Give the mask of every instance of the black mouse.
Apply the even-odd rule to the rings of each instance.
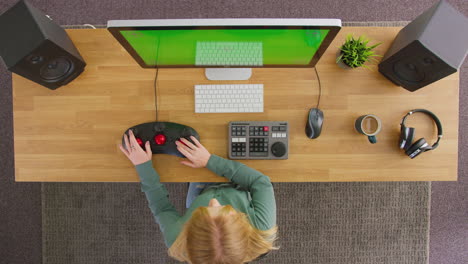
[[[316,108],[311,108],[309,112],[305,130],[306,134],[309,138],[314,139],[320,136],[322,129],[323,121],[324,117],[323,113],[320,109]]]

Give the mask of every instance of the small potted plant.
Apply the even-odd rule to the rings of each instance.
[[[368,39],[360,35],[358,39],[355,39],[352,35],[348,35],[345,42],[340,48],[338,52],[336,61],[339,66],[345,69],[351,69],[361,67],[370,68],[364,64],[370,61],[378,62],[374,57],[381,57],[381,55],[377,55],[373,50],[375,48],[381,44],[381,42],[371,46],[368,46],[369,39]]]

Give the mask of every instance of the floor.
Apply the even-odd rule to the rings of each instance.
[[[295,17],[299,18],[314,17],[333,17],[340,18],[344,21],[410,21],[437,1],[431,0],[398,0],[394,1],[378,0],[341,1],[337,0],[293,0],[289,1],[273,0],[233,0],[229,1],[217,0],[206,1],[200,0],[151,1],[141,0],[132,1],[88,0],[75,1],[29,0],[32,4],[50,15],[60,25],[93,24],[105,24],[107,20],[114,19],[159,18],[205,18],[228,17],[273,17],[278,18]],[[41,231],[41,185],[37,183],[14,183],[13,138],[11,103],[11,76],[2,65],[0,71],[0,132],[1,136],[0,145],[0,263],[42,263]],[[468,244],[468,204],[466,198],[468,191],[468,164],[467,160],[468,150],[468,136],[465,132],[468,127],[468,62],[465,61],[460,72],[460,127],[459,150],[459,182],[433,182],[432,193],[430,248],[429,262],[433,264],[446,263],[466,263],[468,257],[466,249]],[[468,2],[464,0],[448,0],[461,12],[468,16]],[[16,0],[3,0],[0,4],[0,11],[6,10]]]

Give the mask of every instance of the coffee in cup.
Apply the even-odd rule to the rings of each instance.
[[[380,119],[376,116],[372,114],[367,114],[369,115],[363,115],[356,119],[355,124],[355,128],[358,132],[367,136],[368,136],[368,138],[369,142],[373,144],[377,142],[377,141],[376,135],[381,131],[382,123]]]

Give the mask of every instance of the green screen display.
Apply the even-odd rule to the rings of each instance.
[[[218,65],[231,66],[300,65],[308,65],[329,32],[329,29],[175,29],[173,30],[124,30],[120,31],[122,35],[145,63],[149,66],[214,66]]]

